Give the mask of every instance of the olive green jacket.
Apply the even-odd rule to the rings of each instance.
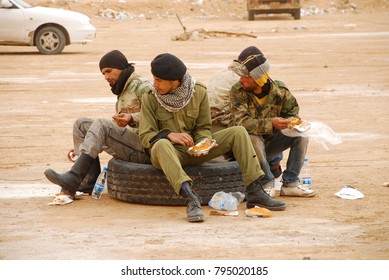
[[[249,134],[260,135],[265,138],[269,138],[275,134],[275,130],[272,124],[272,118],[277,117],[281,117],[286,118],[294,116],[298,117],[299,110],[299,106],[296,99],[290,92],[284,83],[280,81],[272,81],[270,92],[267,98],[265,104],[261,105],[258,103],[253,93],[244,90],[240,83],[236,83],[232,88],[230,93],[232,109],[231,117],[232,116],[230,125],[240,125],[245,127]]]
[[[161,138],[160,135],[166,135],[170,132],[183,133],[187,133],[192,136],[195,143],[197,143],[205,138],[211,139],[211,131],[210,133],[211,123],[209,103],[206,87],[200,83],[196,83],[195,87],[195,91],[191,100],[186,106],[177,112],[174,113],[170,112],[160,105],[154,94],[150,92],[143,95],[141,115],[141,120],[139,130],[140,139],[143,146],[148,149],[152,147],[153,144]]]

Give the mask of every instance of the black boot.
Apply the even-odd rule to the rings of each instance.
[[[72,196],[74,196],[78,188],[86,175],[89,171],[94,161],[93,158],[86,154],[82,153],[72,167],[71,170],[63,174],[59,174],[51,169],[47,169],[44,173],[47,178],[53,183],[62,187],[62,191]]]
[[[101,172],[101,167],[99,159],[99,157],[97,157],[94,161],[88,173],[83,180],[77,190],[78,191],[91,195],[92,192],[97,178]]]
[[[264,190],[260,181],[261,180],[256,180],[248,186],[246,190],[247,208],[252,208],[256,206],[269,209],[269,210],[278,211],[283,210],[286,208],[286,204],[282,201],[277,200],[273,200]]]
[[[183,183],[186,185],[181,188],[180,194],[187,199],[187,218],[189,222],[200,222],[204,221],[204,214],[201,208],[201,201],[197,194],[190,188],[189,184],[187,184]]]

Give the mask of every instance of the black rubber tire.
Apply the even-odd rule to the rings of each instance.
[[[301,18],[301,9],[297,9],[299,10],[295,10],[292,14],[293,18],[296,20],[302,19]]]
[[[164,174],[161,170],[155,168],[150,164],[141,164],[128,162],[117,159],[111,159],[108,164],[109,171],[107,184],[108,194],[113,198],[133,203],[157,205],[186,205],[185,199],[175,194],[173,189],[167,180]],[[193,189],[201,198],[203,205],[207,205],[214,193],[219,191],[232,192],[244,192],[244,187],[240,168],[237,162],[211,162],[213,161],[195,166],[188,166],[184,168],[186,172],[193,180]]]
[[[35,44],[40,53],[49,55],[52,54],[57,54],[61,52],[64,48],[66,44],[66,39],[64,34],[59,28],[52,26],[46,26],[38,31],[35,38]]]
[[[248,13],[248,19],[249,21],[253,21],[255,17],[255,13],[254,12],[249,10]]]

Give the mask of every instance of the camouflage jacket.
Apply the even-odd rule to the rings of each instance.
[[[267,97],[266,102],[262,105],[258,103],[253,93],[245,91],[241,86],[240,83],[236,83],[232,88],[230,94],[232,110],[230,124],[230,126],[237,125],[244,126],[250,134],[263,136],[265,138],[271,138],[276,132],[272,124],[272,118],[277,117],[281,117],[286,118],[294,116],[298,116],[299,110],[299,106],[296,99],[290,92],[284,83],[280,81],[272,81],[270,92]]]
[[[133,131],[137,131],[139,127],[140,114],[141,104],[141,100],[144,93],[151,91],[150,87],[151,83],[149,79],[142,77],[135,73],[133,73],[128,79],[123,89],[122,93],[118,96],[116,104],[116,113],[126,113],[131,114],[132,118],[132,122],[131,127],[133,127]]]

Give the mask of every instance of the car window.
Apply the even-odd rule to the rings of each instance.
[[[31,5],[21,0],[0,0],[0,8],[31,8]]]
[[[31,6],[31,5],[21,0],[12,0],[12,2],[16,3],[20,6],[24,8],[30,8]]]

